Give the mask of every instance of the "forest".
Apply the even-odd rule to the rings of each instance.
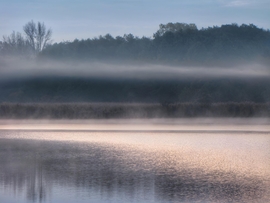
[[[24,33],[16,32],[4,37],[0,44],[0,63],[1,67],[0,84],[0,118],[84,118],[167,117],[228,116],[238,117],[265,116],[270,116],[270,31],[258,27],[252,24],[248,25],[231,24],[198,29],[195,24],[177,23],[160,24],[159,29],[150,37],[137,37],[131,34],[114,37],[109,34],[94,38],[52,43],[52,30],[46,28],[44,23],[30,21],[23,27]]]
[[[43,22],[36,25],[37,31],[42,30],[35,34],[40,37],[35,46],[33,38],[27,29],[32,24],[35,28],[35,23],[32,21],[24,26],[24,30],[26,37],[19,32],[14,32],[8,36],[4,36],[2,42],[0,42],[0,50],[1,56],[5,56],[16,55],[28,57],[33,53],[40,59],[69,60],[102,61],[133,62],[175,65],[198,66],[230,66],[242,64],[248,64],[252,62],[269,65],[270,61],[270,31],[258,27],[252,24],[246,25],[229,24],[198,29],[195,24],[179,23],[174,23],[160,24],[158,30],[154,33],[152,37],[137,37],[132,34],[126,34],[122,36],[113,37],[112,35],[108,34],[99,37],[70,41],[51,43],[52,29],[47,29]]]

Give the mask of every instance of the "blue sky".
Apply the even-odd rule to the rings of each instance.
[[[3,35],[7,35],[14,31],[18,31],[22,32],[22,26],[31,20],[44,22],[49,27],[53,30],[53,37],[54,42],[59,42],[67,40],[72,42],[75,38],[82,39],[92,38],[109,33],[115,36],[131,33],[137,36],[144,36],[151,37],[157,30],[160,23],[176,22],[191,23],[195,23],[199,28],[217,25],[236,23],[241,24],[243,23],[248,24],[252,23],[258,26],[266,29],[270,29],[270,0],[177,0],[87,0],[0,0],[0,40]]]

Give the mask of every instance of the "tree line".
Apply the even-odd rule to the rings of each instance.
[[[233,63],[242,63],[253,60],[265,63],[269,62],[270,52],[270,31],[258,28],[254,25],[244,25],[239,26],[236,24],[217,26],[206,28],[198,29],[195,24],[175,23],[169,23],[167,24],[161,24],[159,30],[154,34],[152,38],[142,37],[140,38],[130,34],[122,36],[113,37],[109,34],[97,38],[82,40],[75,40],[72,42],[66,42],[56,43],[46,48],[41,54],[42,57],[61,59],[100,60],[127,60],[140,61],[169,64],[198,65],[204,64],[207,65],[217,65],[215,64],[226,65],[228,62]]]
[[[240,78],[221,77],[213,78],[187,78],[165,79],[167,80],[151,78],[145,79],[106,78],[88,77],[58,77],[44,76],[42,77],[17,79],[13,80],[11,79],[4,81],[0,81],[0,102],[27,103],[40,103],[44,102],[59,103],[67,102],[74,103],[94,102],[95,103],[159,103],[163,104],[182,103],[204,103],[204,104],[233,102],[240,103],[246,102],[261,103],[270,103],[270,82],[269,77],[263,78],[250,78],[252,77]]]
[[[49,43],[51,39],[52,29],[46,29],[44,23],[29,21],[23,28],[25,36],[18,32],[14,32],[9,36],[4,36],[1,45],[1,54],[34,55],[40,58],[46,58],[60,60],[76,59],[80,60],[97,61],[102,60],[133,61],[171,64],[194,65],[229,65],[235,63],[248,63],[252,61],[269,64],[270,60],[270,31],[258,27],[252,24],[246,25],[229,24],[225,25],[198,29],[195,24],[175,23],[160,24],[159,28],[153,37],[137,37],[132,34],[126,34],[122,36],[113,37],[112,35],[108,34],[90,39],[91,38],[71,41],[65,41],[53,44]]]

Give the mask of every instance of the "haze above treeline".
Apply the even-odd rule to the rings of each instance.
[[[153,35],[153,37],[137,37],[131,34],[126,34],[122,36],[113,37],[109,34],[90,39],[75,40],[71,42],[67,41],[58,43],[50,43],[53,38],[52,31],[46,28],[45,23],[35,24],[44,28],[42,43],[33,44],[32,40],[26,33],[26,24],[23,28],[24,33],[18,32],[13,32],[12,34],[4,36],[0,44],[1,61],[13,56],[30,59],[34,58],[39,59],[66,61],[72,61],[76,60],[90,62],[112,62],[157,64],[179,66],[215,66],[213,67],[244,65],[252,63],[269,66],[270,62],[270,31],[260,28],[253,24],[245,25],[229,24],[199,29],[195,24],[177,23],[160,24],[158,30]],[[31,21],[27,24],[35,22]]]

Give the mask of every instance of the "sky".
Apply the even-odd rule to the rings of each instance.
[[[75,39],[85,39],[97,37],[109,33],[113,36],[123,35],[131,33],[136,36],[143,37],[141,36],[151,37],[158,29],[160,23],[165,24],[170,22],[191,23],[195,23],[198,28],[217,26],[234,23],[241,24],[248,24],[252,23],[261,28],[270,29],[270,0],[0,0],[0,41],[2,40],[2,36],[11,34],[13,30],[23,33],[23,26],[28,22],[32,20],[35,22],[44,22],[47,27],[52,29],[53,33],[52,37],[53,42],[72,41]]]

